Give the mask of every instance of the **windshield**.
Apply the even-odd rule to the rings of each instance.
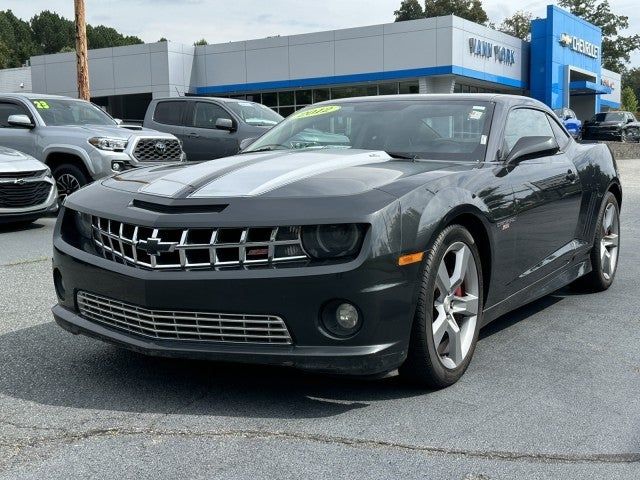
[[[240,102],[229,102],[225,104],[244,121],[248,124],[256,126],[274,126],[283,120],[283,117],[264,105],[251,102],[242,101]]]
[[[612,113],[600,113],[595,115],[594,119],[598,122],[621,122],[625,120],[624,114],[619,112],[614,112]]]
[[[99,108],[92,104],[81,100],[63,99],[35,99],[31,101],[47,126],[86,125],[105,125],[116,126],[115,120]]]
[[[250,152],[281,149],[345,148],[385,151],[398,157],[478,161],[484,159],[493,106],[490,102],[475,101],[395,100],[380,101],[354,101],[316,106],[311,106],[297,112],[261,137],[243,152]]]

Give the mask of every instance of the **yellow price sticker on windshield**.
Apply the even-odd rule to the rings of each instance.
[[[306,118],[326,114],[334,112],[340,110],[342,106],[334,105],[328,105],[330,106],[325,106],[313,108],[307,110],[303,110],[298,112],[293,115],[293,118]]]
[[[36,108],[39,109],[49,109],[50,107],[46,101],[38,100],[34,100],[33,102]]]

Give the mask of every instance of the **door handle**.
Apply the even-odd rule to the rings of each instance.
[[[566,180],[572,183],[576,181],[577,177],[576,173],[571,170],[568,170],[565,179],[566,177]]]
[[[199,138],[199,134],[198,134],[194,132],[191,132],[187,134],[187,137],[192,138]]]

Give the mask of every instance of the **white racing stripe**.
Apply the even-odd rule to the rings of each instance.
[[[377,152],[357,150],[307,150],[283,155],[268,155],[264,161],[248,164],[214,179],[190,195],[193,198],[231,197],[246,196],[258,196],[284,186],[310,177],[329,172],[355,166],[387,162],[392,158],[384,152]]]

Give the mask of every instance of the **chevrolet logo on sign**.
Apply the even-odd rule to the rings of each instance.
[[[596,45],[574,36],[564,33],[559,36],[559,42],[562,46],[567,47],[574,51],[595,59],[598,58],[600,47]]]

